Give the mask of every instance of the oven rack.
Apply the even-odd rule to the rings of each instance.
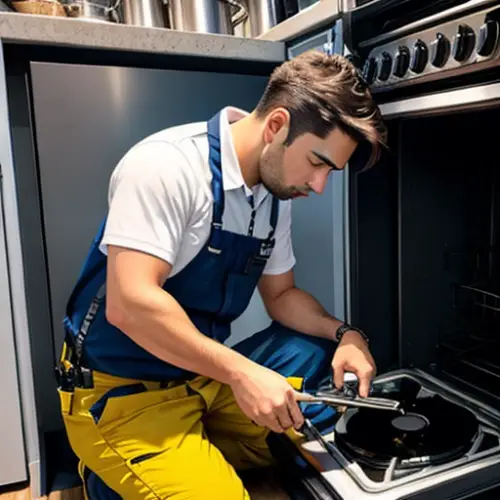
[[[494,401],[496,407],[500,402],[500,337],[498,333],[500,329],[500,319],[470,321],[468,325],[464,320],[462,327],[442,332],[437,347],[437,356],[441,370],[454,379],[463,383],[475,392],[480,393]]]
[[[481,282],[473,284],[465,285],[460,285],[460,289],[464,292],[468,293],[474,304],[479,307],[496,312],[500,312],[500,295],[496,290],[495,286],[487,282]]]

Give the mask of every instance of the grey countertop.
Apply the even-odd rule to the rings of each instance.
[[[170,54],[213,57],[269,62],[282,62],[285,58],[285,46],[283,42],[259,40],[220,35],[184,32],[166,29],[137,27],[104,22],[44,16],[0,12],[0,37],[4,42],[56,46],[105,49],[163,54]]]

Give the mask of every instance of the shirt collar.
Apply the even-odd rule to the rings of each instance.
[[[221,111],[220,120],[221,159],[224,191],[228,191],[238,189],[242,190],[247,198],[253,195],[256,208],[263,201],[269,192],[261,183],[251,189],[245,184],[233,142],[230,128],[230,124],[243,118],[250,114],[246,111],[233,107],[226,107]]]

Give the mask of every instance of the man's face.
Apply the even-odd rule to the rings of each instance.
[[[343,169],[356,148],[357,142],[338,128],[332,130],[326,138],[322,139],[310,133],[303,134],[296,138],[289,147],[283,144],[288,134],[288,128],[286,124],[277,130],[264,149],[260,161],[260,174],[261,180],[265,187],[279,199],[284,200],[305,196],[311,191],[321,195],[325,187],[330,172]]]

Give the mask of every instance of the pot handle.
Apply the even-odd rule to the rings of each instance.
[[[233,27],[235,27],[247,20],[249,16],[248,12],[245,6],[242,1],[238,0],[218,0],[238,9],[238,12],[232,17],[232,21]]]
[[[114,4],[109,7],[108,8],[109,11],[117,11],[119,8],[122,2],[122,0],[115,0]]]
[[[121,4],[122,0],[115,0],[114,4],[106,8],[106,13],[114,23],[120,23],[119,15],[118,14],[118,10]]]
[[[62,6],[64,7],[64,8],[68,17],[78,17],[80,13],[81,10],[80,5],[76,4],[67,4]]]

